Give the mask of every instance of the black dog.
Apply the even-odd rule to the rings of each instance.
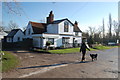
[[[95,54],[90,54],[90,57],[92,58],[92,62],[93,60],[97,60],[97,58],[98,54],[94,53]]]

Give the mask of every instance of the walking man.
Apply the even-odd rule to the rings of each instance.
[[[90,52],[90,48],[89,50],[87,43],[83,42],[80,48],[80,52],[82,52],[82,60],[81,61],[85,60],[86,49],[88,49]]]

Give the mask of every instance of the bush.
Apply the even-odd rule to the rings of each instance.
[[[49,42],[48,40],[46,43],[46,46],[50,46],[51,44],[50,40]]]

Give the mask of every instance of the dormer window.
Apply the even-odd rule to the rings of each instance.
[[[64,23],[64,32],[68,32],[69,24],[66,20]]]

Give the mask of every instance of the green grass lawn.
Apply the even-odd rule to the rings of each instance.
[[[101,50],[113,48],[118,46],[104,46],[100,45],[100,46],[93,47],[99,50]]]
[[[5,51],[3,51],[5,55],[2,56],[2,72],[4,72],[16,67],[17,64],[18,66],[19,61],[16,56],[15,57],[12,53]],[[6,58],[7,58],[7,60],[3,59]]]
[[[48,50],[49,53],[62,54],[66,53],[70,53],[79,52],[80,50],[80,48],[67,48],[69,49],[64,49],[52,50]],[[90,48],[91,51],[100,50],[109,49],[117,46],[96,46],[98,47],[93,47],[97,49]]]
[[[80,52],[80,48],[67,48],[69,49],[64,49],[52,50],[48,50],[49,53],[61,54],[68,53]],[[92,51],[96,49],[91,49],[93,48],[89,49]]]
[[[69,49],[64,49],[52,50],[48,50],[48,52],[53,53],[59,54],[70,53],[79,52],[79,48],[67,48]]]

